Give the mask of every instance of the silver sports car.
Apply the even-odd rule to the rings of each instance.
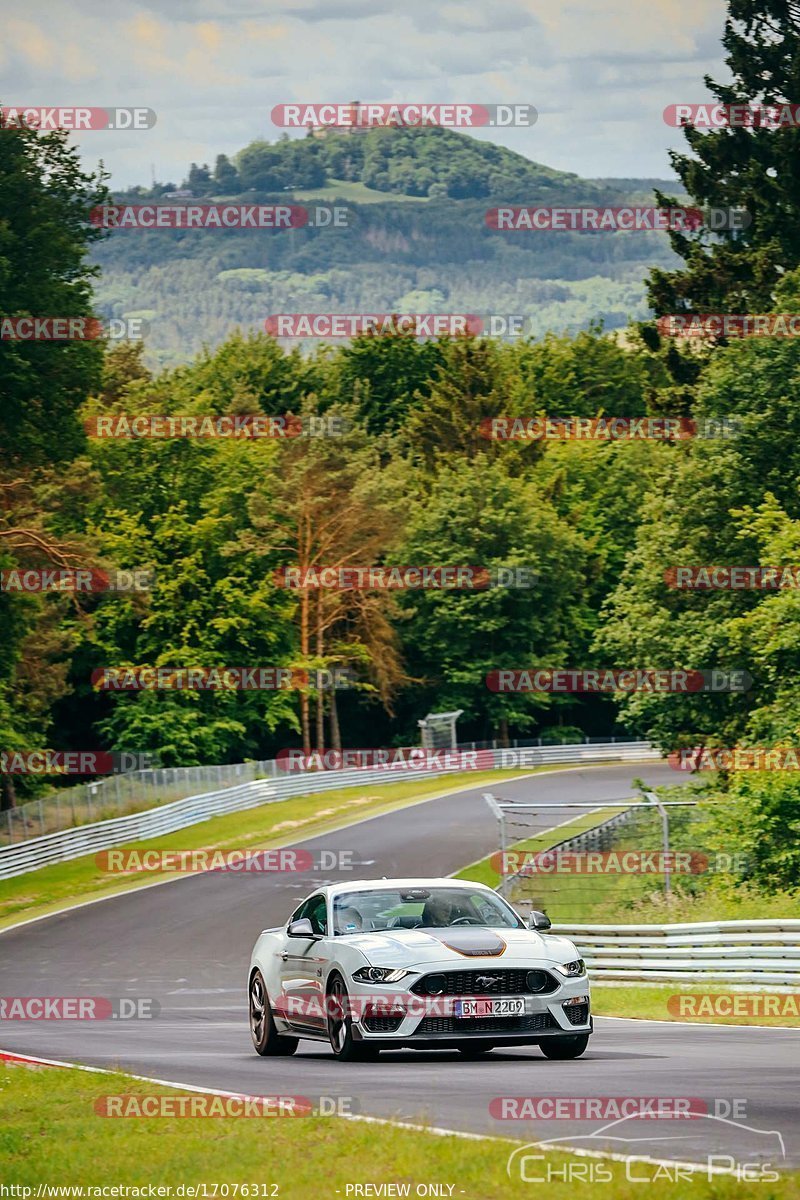
[[[592,1030],[589,990],[584,964],[570,940],[547,933],[551,923],[543,913],[533,912],[528,927],[508,903],[485,885],[448,878],[353,881],[321,887],[299,905],[284,926],[263,931],[254,946],[249,975],[250,1024],[255,1048],[260,1055],[286,1055],[295,1052],[299,1038],[329,1041],[336,1058],[347,1060],[373,1057],[381,1050],[404,1047],[456,1049],[472,1057],[501,1046],[538,1044],[549,1059],[573,1059],[584,1053]]]

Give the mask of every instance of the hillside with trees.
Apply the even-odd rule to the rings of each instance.
[[[98,308],[107,316],[139,315],[149,320],[148,359],[151,366],[183,363],[206,346],[216,346],[235,330],[262,330],[266,316],[281,312],[436,312],[513,314],[528,317],[530,334],[577,332],[600,322],[610,331],[648,315],[644,278],[654,263],[667,268],[678,262],[663,233],[507,232],[487,227],[486,211],[500,204],[585,205],[654,204],[653,180],[588,180],[545,167],[507,149],[447,129],[424,129],[377,129],[252,143],[231,160],[220,154],[214,166],[192,164],[184,181],[117,193],[117,199],[134,203],[185,192],[202,201],[334,203],[348,207],[352,224],[346,228],[299,228],[290,230],[117,231],[95,251],[102,272],[97,293]]]

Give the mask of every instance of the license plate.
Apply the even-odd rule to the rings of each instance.
[[[461,1018],[475,1018],[495,1016],[510,1017],[524,1015],[525,1011],[525,997],[516,998],[508,998],[464,999],[454,1001],[454,1016]]]

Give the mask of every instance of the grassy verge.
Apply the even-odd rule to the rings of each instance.
[[[433,779],[412,780],[377,786],[364,785],[309,795],[211,819],[169,835],[130,843],[129,847],[143,850],[244,849],[252,850],[287,844],[425,799],[463,788],[535,773],[530,770],[463,772]],[[124,876],[108,874],[97,865],[93,854],[53,865],[0,882],[0,929],[25,917],[44,915],[78,901],[125,891],[171,877],[176,872],[133,872]],[[558,769],[550,767],[533,769],[543,771]]]
[[[800,993],[770,993],[768,988],[764,991],[730,991],[730,985],[722,981],[711,981],[705,985],[691,986],[679,983],[661,986],[619,986],[592,981],[592,1008],[596,1016],[610,1016],[679,1022],[685,1021],[732,1025],[760,1025],[774,1027],[800,1028]],[[723,995],[734,995],[745,1011],[738,1014],[710,1014],[705,1010],[709,1007],[691,997],[716,996]],[[765,1005],[774,1012],[777,1006],[777,1015],[763,1015]],[[668,1005],[672,997],[673,1009]]]
[[[668,902],[663,893],[663,877],[652,877],[646,893],[631,886],[630,879],[615,879],[607,878],[596,888],[597,903],[587,917],[585,904],[574,917],[563,916],[560,902],[556,908],[561,921],[573,920],[578,923],[650,923],[657,924],[733,920],[780,919],[797,916],[800,911],[800,893],[777,892],[768,894],[751,885],[737,884],[731,879],[720,877],[710,878],[703,890],[689,891],[673,880],[673,894]],[[592,877],[591,888],[595,887],[598,877]]]
[[[174,1197],[180,1185],[203,1188],[195,1197],[234,1196],[234,1186],[249,1185],[246,1196],[277,1196],[279,1200],[324,1200],[355,1195],[352,1185],[410,1185],[408,1194],[415,1195],[418,1184],[444,1184],[441,1194],[485,1200],[517,1197],[527,1190],[520,1180],[508,1177],[505,1167],[514,1142],[458,1139],[333,1117],[284,1120],[266,1117],[170,1117],[110,1118],[96,1114],[95,1103],[106,1095],[185,1097],[188,1093],[142,1082],[121,1074],[93,1074],[61,1068],[34,1069],[0,1064],[0,1090],[4,1097],[4,1118],[0,1132],[0,1152],[4,1183],[35,1189],[41,1183],[65,1187],[75,1185],[170,1186]],[[765,1200],[787,1200],[796,1195],[800,1176],[794,1172],[763,1188],[718,1175],[712,1182],[700,1176],[680,1184],[680,1195],[694,1200],[735,1200],[755,1193]],[[586,1173],[588,1160],[547,1152],[547,1165],[554,1176],[547,1186],[548,1200],[574,1200],[575,1183],[564,1178],[569,1165]],[[641,1197],[641,1183],[627,1181],[624,1163],[593,1160],[595,1171],[601,1164],[613,1186],[605,1194],[619,1200]],[[634,1175],[654,1179],[648,1186],[648,1200],[665,1200],[676,1195],[674,1179],[665,1178],[665,1169],[638,1163]],[[530,1130],[529,1140],[553,1136],[552,1128],[541,1122]],[[383,1195],[404,1194],[396,1189],[384,1189]],[[536,1162],[537,1174],[547,1168],[543,1162]],[[381,1195],[372,1189],[359,1195]]]

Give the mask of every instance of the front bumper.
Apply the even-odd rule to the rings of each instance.
[[[468,1040],[492,1041],[501,1044],[535,1044],[550,1037],[592,1033],[592,1025],[588,979],[584,976],[574,979],[566,979],[546,995],[524,994],[524,1013],[515,1016],[457,1017],[453,1009],[456,999],[476,999],[475,994],[430,996],[415,995],[391,985],[360,986],[360,1001],[353,1013],[353,1035],[355,1039],[394,1045],[459,1043]],[[507,993],[486,995],[486,999],[508,999]],[[435,968],[426,967],[425,975],[435,973]]]

